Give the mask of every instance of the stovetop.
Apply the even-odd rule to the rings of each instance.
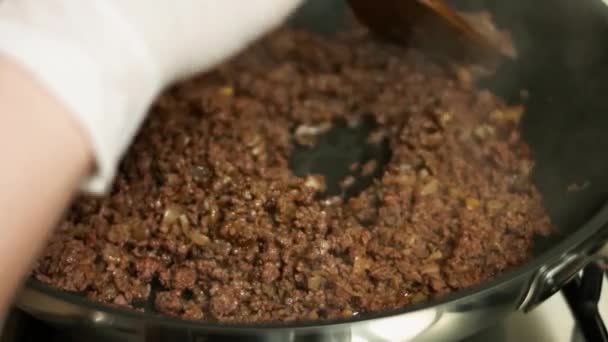
[[[574,318],[562,294],[559,292],[540,306],[528,314],[516,313],[496,326],[484,331],[465,342],[485,342],[489,341],[496,342],[533,341],[572,342],[585,342],[585,340],[581,335]],[[608,319],[608,285],[605,280],[602,288],[602,295],[598,306],[603,318]]]
[[[489,341],[497,342],[532,341],[572,342],[586,342],[580,333],[572,313],[562,293],[557,293],[540,306],[528,314],[515,313],[497,325],[486,330],[462,342],[485,342]],[[87,336],[81,336],[80,339],[68,336],[77,334],[63,333],[17,310],[13,310],[10,319],[6,321],[4,334],[0,338],[0,342],[79,342],[83,341],[92,342],[99,342]],[[608,285],[604,278],[599,306],[599,310],[604,318],[608,317]]]

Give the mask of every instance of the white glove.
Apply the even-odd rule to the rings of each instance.
[[[151,102],[165,86],[176,80],[211,67],[222,60],[236,53],[247,44],[276,26],[298,5],[301,0],[0,0],[0,53],[12,58],[26,68],[69,108],[89,139],[96,160],[96,172],[82,185],[86,191],[105,192],[113,178],[117,165],[140,125]]]

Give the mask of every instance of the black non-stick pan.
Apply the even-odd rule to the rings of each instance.
[[[18,306],[37,317],[82,334],[113,339],[124,338],[133,341],[212,341],[221,337],[261,341],[288,341],[312,339],[316,341],[390,341],[417,338],[428,341],[462,338],[518,310],[529,310],[557,291],[587,265],[594,262],[596,254],[608,238],[608,9],[601,0],[576,0],[514,1],[480,0],[458,2],[461,9],[488,9],[493,13],[498,25],[511,31],[520,57],[501,66],[496,74],[480,82],[480,87],[486,87],[508,100],[519,100],[521,90],[526,89],[529,94],[522,129],[523,135],[532,148],[536,162],[533,177],[543,196],[544,203],[559,233],[551,238],[537,241],[534,259],[522,266],[470,289],[396,311],[362,315],[346,320],[282,324],[234,325],[205,322],[189,322],[151,312],[141,313],[118,309],[91,302],[82,297],[52,289],[34,280],[30,280],[17,302]],[[344,20],[345,4],[341,1],[318,0],[308,2],[292,20],[293,25],[320,32],[331,32],[339,29]]]

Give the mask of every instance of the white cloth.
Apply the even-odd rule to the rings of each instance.
[[[85,191],[105,192],[113,178],[118,164],[140,125],[151,102],[165,86],[190,74],[210,68],[222,60],[240,51],[244,46],[276,26],[299,4],[301,0],[0,0],[0,53],[12,58],[26,68],[69,108],[89,139],[95,155],[96,172],[82,184]]]

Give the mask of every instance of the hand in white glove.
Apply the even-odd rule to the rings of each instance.
[[[0,0],[0,53],[11,57],[34,75],[71,111],[89,139],[96,163],[95,173],[83,184],[87,191],[104,192],[111,182],[118,163],[141,123],[152,100],[169,83],[198,71],[208,69],[280,23],[298,4],[301,0]]]

